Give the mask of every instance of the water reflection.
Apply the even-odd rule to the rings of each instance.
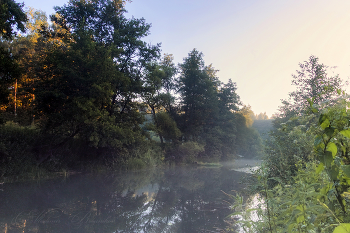
[[[241,178],[245,173],[235,171],[228,167],[214,168],[181,166],[164,169],[156,169],[144,171],[107,174],[96,174],[74,175],[64,180],[58,179],[42,182],[4,184],[3,189],[0,193],[0,231],[5,232],[94,232],[219,232],[226,227],[224,219],[230,213],[229,204],[224,201],[229,199],[222,191],[240,190],[243,186],[240,182]]]

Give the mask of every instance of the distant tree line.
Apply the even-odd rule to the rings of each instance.
[[[50,16],[52,24],[47,23],[46,13],[32,9],[23,14],[23,6],[11,0],[1,1],[1,15],[0,30],[1,36],[0,45],[1,61],[0,80],[0,119],[3,131],[13,121],[18,126],[30,128],[37,139],[26,150],[35,157],[34,161],[39,164],[52,161],[77,161],[102,159],[109,162],[120,164],[132,159],[137,163],[154,159],[163,160],[190,160],[201,157],[227,158],[236,154],[243,154],[253,156],[259,154],[261,143],[258,133],[251,127],[253,119],[246,114],[250,108],[243,106],[237,93],[236,83],[231,80],[225,84],[219,81],[216,70],[210,65],[205,65],[202,53],[194,48],[180,65],[175,65],[171,54],[161,55],[160,44],[151,45],[141,40],[150,33],[150,25],[143,19],[125,18],[125,0],[115,0],[70,1],[62,7],[55,7],[56,14]],[[11,156],[11,141],[4,139],[0,145],[4,161]]]

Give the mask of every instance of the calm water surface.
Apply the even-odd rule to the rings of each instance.
[[[0,232],[66,232],[88,233],[97,232],[194,232],[219,232],[226,227],[225,217],[231,213],[227,201],[231,201],[222,191],[229,193],[233,190],[240,191],[245,185],[240,183],[242,177],[247,175],[241,168],[247,164],[253,165],[258,162],[253,160],[247,161],[241,160],[236,162],[226,163],[222,167],[178,166],[167,168],[158,168],[134,172],[99,174],[84,174],[72,175],[65,179],[57,179],[38,182],[14,183],[6,183],[0,186]]]

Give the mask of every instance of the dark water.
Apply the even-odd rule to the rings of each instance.
[[[0,186],[0,232],[66,232],[80,232],[84,233],[97,232],[218,232],[226,227],[225,217],[230,214],[229,204],[225,201],[231,201],[222,191],[229,192],[242,189],[245,185],[240,183],[241,178],[248,174],[232,170],[232,166],[237,168],[237,162],[219,168],[181,166],[166,168],[157,168],[144,171],[102,174],[84,174],[72,175],[65,179],[61,178],[47,181],[5,184]]]

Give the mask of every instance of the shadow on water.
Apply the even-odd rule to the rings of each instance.
[[[160,168],[144,171],[102,174],[81,174],[73,175],[64,180],[56,179],[38,183],[33,182],[4,184],[0,193],[0,231],[5,232],[94,232],[218,232],[226,227],[225,218],[231,211],[227,202],[228,198],[222,191],[227,192],[240,190],[245,186],[239,182],[245,173],[232,170],[232,166],[224,163],[224,166],[211,168],[199,166],[194,167],[186,166],[178,166],[170,168]]]

